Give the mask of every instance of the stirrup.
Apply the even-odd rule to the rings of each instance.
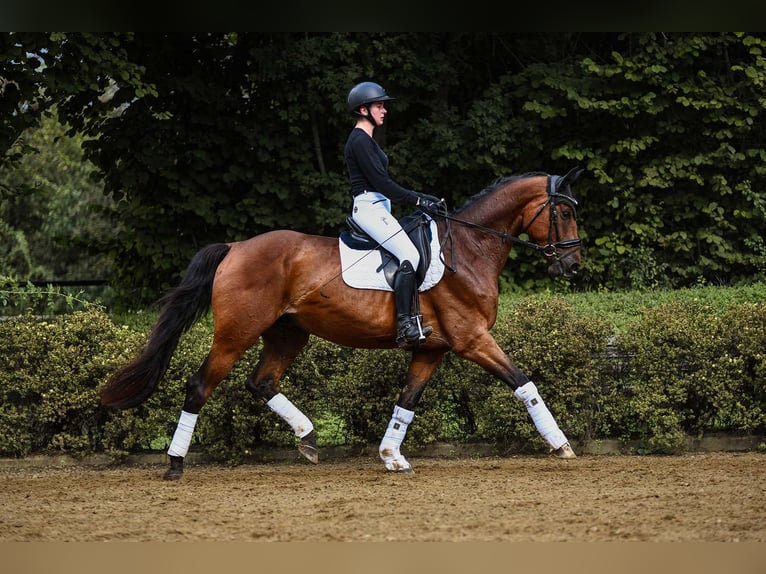
[[[398,328],[396,341],[399,347],[405,347],[409,345],[423,340],[430,335],[433,330],[431,326],[422,327],[420,320],[420,316],[408,318],[406,322],[401,323]]]
[[[419,340],[423,340],[431,334],[434,329],[430,326],[422,326],[421,319],[422,321],[422,315],[417,315],[414,319],[416,323],[419,333]]]

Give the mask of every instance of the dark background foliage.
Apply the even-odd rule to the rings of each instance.
[[[324,235],[341,231],[350,203],[341,151],[351,124],[344,99],[352,84],[369,78],[379,82],[396,98],[380,138],[391,159],[392,175],[407,186],[446,198],[455,207],[500,176],[538,170],[561,174],[578,164],[587,175],[575,188],[586,249],[585,268],[576,289],[676,288],[700,284],[737,284],[763,277],[766,270],[766,220],[764,122],[766,67],[763,33],[294,33],[5,33],[0,36],[1,63],[0,138],[6,165],[40,148],[21,134],[53,111],[80,143],[109,204],[89,214],[109,222],[108,231],[89,235],[88,246],[107,256],[112,269],[108,274],[123,306],[143,305],[177,282],[193,252],[209,242],[238,240],[281,227]],[[5,176],[0,187],[0,230],[22,260],[24,227],[13,215],[34,201],[33,187]],[[503,277],[504,290],[540,289],[550,285],[534,257],[515,249]],[[27,279],[32,271],[5,263],[1,272]]]

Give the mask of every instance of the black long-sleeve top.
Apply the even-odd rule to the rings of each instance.
[[[384,195],[394,203],[407,203],[416,204],[420,196],[413,191],[403,187],[392,180],[388,173],[388,157],[377,142],[363,130],[359,128],[354,128],[349,135],[344,150],[344,154],[350,179],[353,197],[365,191],[375,191]]]

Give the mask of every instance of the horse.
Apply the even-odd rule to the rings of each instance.
[[[169,465],[162,477],[167,480],[179,480],[200,410],[237,360],[261,339],[263,348],[254,371],[246,378],[245,386],[256,399],[264,402],[294,430],[298,451],[314,465],[320,460],[313,423],[279,389],[280,379],[313,335],[342,346],[370,349],[397,348],[394,300],[391,290],[353,288],[343,281],[339,238],[307,234],[287,229],[275,229],[242,241],[206,245],[193,256],[180,283],[159,300],[161,310],[139,355],[115,373],[99,391],[103,406],[119,410],[138,406],[154,392],[168,367],[181,336],[212,309],[214,328],[212,347],[197,371],[186,381],[184,405],[168,451]],[[447,352],[477,364],[510,387],[525,407],[554,457],[567,460],[577,456],[532,381],[511,360],[489,333],[498,314],[499,276],[515,243],[535,250],[545,258],[550,276],[573,279],[581,265],[581,241],[577,231],[576,202],[569,189],[584,171],[576,167],[564,176],[533,172],[499,178],[454,210],[426,216],[439,238],[438,258],[446,267],[436,283],[420,293],[419,310],[433,328],[431,335],[402,350],[412,356],[386,432],[378,448],[387,472],[414,473],[412,466],[399,450],[427,383]]]

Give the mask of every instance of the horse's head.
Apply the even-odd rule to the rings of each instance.
[[[571,194],[570,186],[578,179],[584,170],[575,168],[564,176],[549,176],[545,199],[542,205],[531,202],[525,210],[523,218],[527,223],[524,231],[539,248],[550,264],[548,269],[550,276],[570,279],[577,275],[581,260],[581,241],[578,234],[576,211],[577,202]]]

